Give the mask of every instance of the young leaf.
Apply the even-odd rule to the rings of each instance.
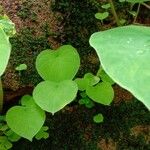
[[[76,96],[78,89],[77,84],[73,81],[69,80],[65,80],[61,82],[44,81],[38,84],[35,88],[33,92],[33,97],[36,103],[44,110],[52,113],[53,114],[61,109],[71,102],[73,101]]]
[[[114,96],[114,92],[112,87],[111,86],[108,82],[102,82],[100,83],[99,83],[95,86],[88,86],[86,90],[86,94],[94,101],[98,103],[104,104],[105,105],[109,105],[112,101]]]
[[[103,9],[109,9],[111,7],[110,4],[111,3],[108,3],[101,6]]]
[[[98,113],[100,114],[98,114],[93,117],[93,121],[96,123],[100,123],[103,122],[103,118],[104,119],[102,114]]]
[[[41,52],[38,56],[36,60],[36,67],[39,74],[44,80],[56,81],[57,82],[65,80],[69,80],[73,79],[77,72],[79,68],[80,64],[80,60],[79,55],[76,50],[75,48],[70,45],[66,45],[62,46],[55,51],[53,50],[46,50]]]
[[[100,78],[96,76],[95,76],[91,73],[86,73],[84,76],[84,78],[79,78],[75,79],[76,84],[77,82],[78,88],[81,92],[82,91],[86,90],[87,85],[88,86],[91,86],[97,84],[100,80]]]
[[[105,13],[97,13],[95,14],[95,18],[101,20],[101,21],[105,19],[109,16],[109,13],[107,12],[103,12]]]
[[[150,36],[150,27],[149,27],[130,25],[131,26],[120,27],[113,29],[96,33],[93,34],[90,39],[90,45],[94,47],[101,61],[101,64],[103,68],[110,77],[117,83],[124,88],[128,90],[136,97],[140,100],[146,105],[149,110],[150,108],[149,92],[150,90]]]
[[[20,71],[26,70],[27,69],[27,65],[25,64],[21,64],[15,68],[15,70]]]
[[[23,106],[15,106],[9,109],[7,113],[6,114],[6,120],[8,125],[11,129],[13,131],[19,135],[23,137],[32,141],[32,138],[36,135],[43,125],[45,120],[45,112],[35,104],[33,99],[31,96],[30,101],[31,105],[32,103],[32,107],[28,106],[29,105]]]

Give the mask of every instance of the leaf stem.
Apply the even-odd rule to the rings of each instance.
[[[142,5],[149,9],[150,9],[150,6],[145,3],[142,3]]]
[[[120,26],[121,25],[117,14],[115,8],[114,4],[112,0],[108,0],[110,4],[112,13],[115,19],[117,26]]]
[[[136,13],[136,17],[135,15],[133,23],[135,23],[137,19],[140,9],[140,6],[142,5],[138,4],[137,12]]]

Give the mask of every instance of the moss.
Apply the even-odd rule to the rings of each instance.
[[[21,30],[20,33],[16,34],[16,36],[10,39],[10,41],[12,45],[12,50],[10,62],[11,66],[15,69],[16,66],[23,63],[27,64],[28,67],[27,70],[22,72],[20,78],[22,84],[36,84],[41,80],[35,68],[35,62],[36,58],[40,51],[44,50],[45,49],[50,49],[51,47],[50,43],[49,43],[47,38],[44,34],[40,36],[35,36],[34,30],[28,27]]]

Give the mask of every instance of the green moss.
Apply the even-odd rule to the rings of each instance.
[[[12,50],[10,62],[11,66],[15,69],[18,65],[23,63],[27,64],[28,67],[27,70],[22,72],[21,75],[20,79],[23,85],[24,84],[37,84],[41,79],[37,73],[37,72],[35,68],[35,61],[37,56],[40,52],[41,51],[45,49],[51,48],[50,43],[49,43],[47,38],[44,33],[42,36],[35,36],[34,30],[33,30],[30,28],[24,28],[19,33],[14,36],[16,37],[11,38],[10,41],[12,45]]]

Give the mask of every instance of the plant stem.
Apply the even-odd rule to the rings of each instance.
[[[137,12],[136,13],[136,17],[135,15],[133,23],[135,23],[137,19],[140,9],[140,4],[138,4]]]
[[[0,79],[0,114],[2,112],[3,106],[3,90],[1,78]]]
[[[121,25],[117,14],[115,8],[114,4],[112,0],[108,0],[110,4],[113,16],[114,16],[117,26],[120,26]]]
[[[142,3],[142,5],[149,9],[150,9],[150,6],[145,3]]]

